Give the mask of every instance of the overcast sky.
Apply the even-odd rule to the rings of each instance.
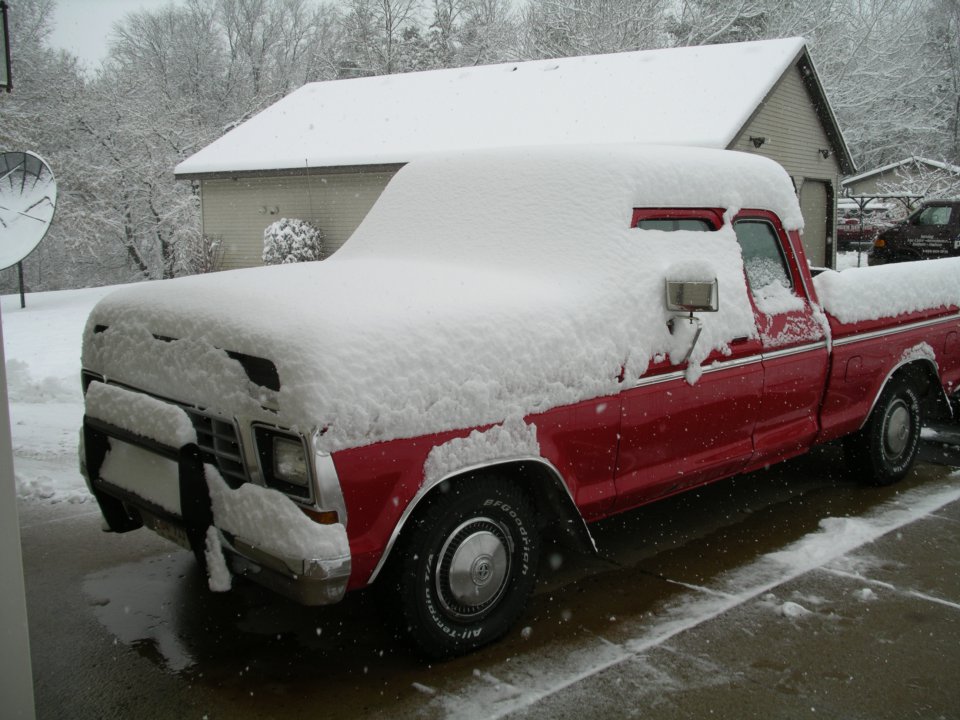
[[[55,15],[55,26],[50,41],[52,46],[65,49],[78,56],[88,68],[95,69],[107,55],[107,37],[114,22],[121,19],[128,13],[146,7],[160,7],[169,4],[170,0],[57,0],[57,9]],[[13,1],[11,11],[16,5]]]

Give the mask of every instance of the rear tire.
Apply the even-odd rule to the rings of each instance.
[[[432,658],[443,658],[467,653],[500,638],[512,627],[523,611],[535,584],[540,541],[532,505],[521,489],[506,482],[480,478],[468,478],[441,490],[431,504],[413,517],[392,557],[385,592],[394,594],[392,602],[403,628],[426,655]]]
[[[919,395],[913,386],[902,378],[893,378],[883,390],[865,426],[858,432],[846,438],[844,446],[848,462],[853,472],[869,483],[875,485],[888,485],[901,480],[909,471],[918,451],[922,421]]]

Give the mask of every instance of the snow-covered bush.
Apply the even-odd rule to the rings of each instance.
[[[318,260],[322,258],[323,248],[323,233],[307,221],[293,218],[282,218],[268,226],[264,231],[262,261],[267,265],[291,263]]]

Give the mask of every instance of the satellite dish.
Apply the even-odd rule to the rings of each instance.
[[[50,168],[42,158],[31,152],[7,152],[0,155],[0,269],[5,269],[20,262],[32,252],[44,237],[54,216],[57,193],[56,181]]]

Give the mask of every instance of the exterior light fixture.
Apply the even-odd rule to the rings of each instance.
[[[763,136],[750,136],[749,139],[754,146],[754,147],[758,149],[766,142],[767,138]]]
[[[828,159],[831,154],[831,150],[828,148],[820,148],[819,150],[819,154],[821,155],[823,159]]]

